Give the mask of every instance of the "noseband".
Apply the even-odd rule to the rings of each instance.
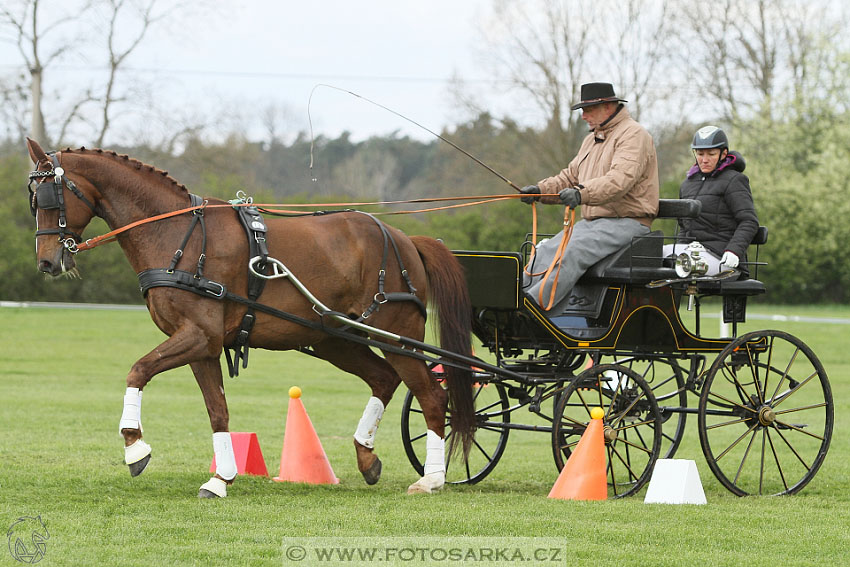
[[[57,234],[59,239],[71,253],[77,253],[77,245],[83,240],[81,236],[67,228],[66,211],[63,187],[67,187],[70,191],[90,209],[95,216],[101,216],[97,209],[65,174],[64,170],[60,165],[58,158],[55,152],[48,153],[52,163],[52,169],[48,171],[35,170],[29,173],[28,189],[30,197],[29,201],[31,213],[35,217],[38,209],[47,210],[58,209],[59,215],[58,228],[36,230],[35,236]],[[37,184],[33,190],[33,183]],[[47,180],[52,177],[52,182]]]

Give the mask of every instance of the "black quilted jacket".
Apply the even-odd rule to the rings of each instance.
[[[680,187],[680,198],[696,199],[702,202],[702,208],[698,219],[680,219],[679,236],[682,241],[687,242],[697,240],[719,257],[727,250],[736,254],[742,261],[746,261],[746,251],[758,228],[759,224],[752,197],[748,177],[742,173],[745,168],[745,161],[739,153],[734,151],[729,153],[723,162],[710,174],[703,174],[695,164],[689,171],[687,177]]]

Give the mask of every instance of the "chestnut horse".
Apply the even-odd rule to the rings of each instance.
[[[47,154],[35,141],[27,140],[28,151],[37,168],[30,174],[32,208],[37,221],[36,244],[38,270],[54,277],[75,269],[74,254],[84,229],[95,215],[104,219],[112,231],[139,222],[115,237],[136,273],[167,268],[179,246],[184,252],[177,266],[184,274],[195,269],[195,259],[202,258],[204,278],[221,284],[228,292],[244,297],[249,287],[249,244],[234,209],[213,198],[203,210],[204,230],[188,230],[195,214],[187,212],[149,223],[145,219],[189,208],[193,202],[187,189],[162,171],[115,152],[81,148]],[[427,237],[410,237],[357,211],[268,219],[266,238],[269,256],[280,261],[314,298],[335,311],[356,320],[373,307],[367,321],[371,328],[422,342],[425,332],[424,301],[437,303],[441,344],[445,349],[463,355],[471,354],[471,307],[461,266],[443,243]],[[328,332],[259,311],[249,337],[249,347],[276,350],[303,349],[366,381],[372,392],[354,436],[358,468],[370,485],[378,480],[382,465],[373,450],[374,433],[386,406],[402,380],[419,401],[428,427],[425,472],[407,491],[429,493],[442,487],[445,480],[444,428],[450,407],[454,440],[468,448],[474,434],[474,411],[471,393],[472,376],[470,370],[448,366],[447,390],[442,389],[421,358],[405,355],[397,342],[380,333],[358,332],[386,346],[382,358],[367,345]],[[151,447],[142,439],[141,404],[143,387],[158,373],[189,364],[202,392],[209,416],[217,465],[216,474],[200,488],[199,497],[223,497],[236,475],[236,465],[228,431],[229,420],[220,360],[223,349],[233,345],[248,307],[237,301],[207,297],[174,287],[160,286],[148,289],[145,300],[152,320],[169,338],[134,363],[129,373],[119,429],[125,440],[125,461],[134,477],[142,472],[150,459]],[[286,277],[268,280],[258,300],[259,304],[338,331],[346,325],[320,317],[313,302]],[[377,305],[379,272],[385,267],[385,294],[410,292],[405,276],[420,295],[422,300],[387,301]],[[387,234],[398,252],[386,254]]]

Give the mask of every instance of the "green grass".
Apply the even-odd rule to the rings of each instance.
[[[271,475],[277,474],[290,385],[301,385],[305,405],[341,484],[332,487],[277,483],[268,478],[240,477],[224,501],[197,500],[197,488],[208,479],[212,451],[210,429],[202,398],[187,367],[157,376],[145,390],[143,413],[146,440],[154,447],[152,463],[141,476],[131,479],[123,462],[122,441],[117,432],[127,371],[133,363],[163,340],[145,312],[0,308],[0,369],[0,534],[19,517],[41,515],[51,533],[42,565],[283,565],[283,540],[313,537],[422,536],[438,545],[446,536],[555,537],[567,551],[566,565],[740,565],[746,563],[793,565],[831,565],[844,563],[850,544],[850,442],[844,433],[850,425],[850,357],[847,325],[750,320],[740,331],[775,327],[799,336],[815,350],[829,373],[834,395],[836,422],[831,450],[821,471],[801,494],[790,497],[733,497],[712,477],[699,447],[694,418],[677,457],[696,460],[708,501],[706,506],[644,505],[641,497],[603,502],[566,502],[546,499],[556,475],[547,433],[512,432],[504,457],[490,476],[476,486],[452,486],[433,496],[406,496],[406,487],[417,478],[404,453],[399,430],[401,390],[386,412],[376,442],[385,469],[379,485],[367,487],[356,468],[351,436],[370,392],[362,381],[300,354],[252,351],[248,370],[235,380],[226,379],[232,431],[256,431]],[[784,307],[751,304],[749,314],[776,312],[799,316],[850,318],[849,307]],[[0,566],[17,564],[0,540]],[[717,318],[704,319],[703,331],[716,330]]]

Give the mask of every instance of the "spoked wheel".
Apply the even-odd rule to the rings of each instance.
[[[660,408],[669,407],[687,408],[688,394],[685,388],[685,381],[687,369],[683,369],[681,361],[674,358],[644,358],[630,357],[617,360],[614,362],[637,372],[647,383],[651,389]],[[673,458],[684,436],[687,414],[683,412],[672,412],[661,409],[662,423],[662,437],[661,458]]]
[[[560,472],[589,424],[591,410],[595,407],[602,407],[605,413],[603,420],[609,498],[617,498],[636,494],[650,478],[652,469],[661,449],[661,414],[651,389],[643,378],[636,372],[624,366],[612,364],[605,364],[592,367],[573,379],[566,387],[559,401],[553,424],[552,439],[555,462]]]
[[[792,494],[798,492],[812,479],[823,462],[829,447],[834,422],[832,393],[827,376],[820,362],[809,347],[796,337],[781,331],[768,330],[748,333],[731,342],[718,356],[706,375],[699,402],[698,425],[701,445],[709,466],[719,481],[735,495]]]
[[[459,450],[454,456],[446,455],[446,482],[457,484],[467,483],[474,484],[486,477],[495,467],[504,452],[510,430],[502,425],[510,423],[510,406],[505,387],[498,383],[475,383],[473,392],[476,414],[477,426],[472,447],[465,463]],[[404,448],[410,462],[421,476],[424,472],[424,463],[426,455],[426,439],[427,429],[422,411],[415,397],[408,391],[403,404],[401,420],[401,431]],[[450,445],[452,432],[450,424],[447,420],[445,430],[446,448]]]

